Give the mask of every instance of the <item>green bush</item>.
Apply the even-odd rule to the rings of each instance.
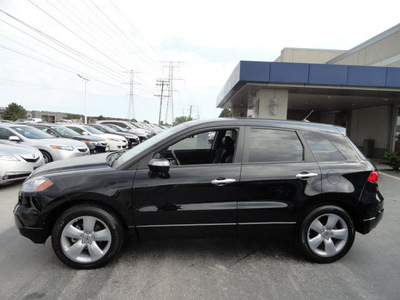
[[[396,152],[386,152],[384,157],[388,160],[388,163],[390,167],[394,170],[399,170],[400,166],[400,153]]]

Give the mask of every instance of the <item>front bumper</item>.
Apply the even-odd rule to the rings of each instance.
[[[37,213],[34,209],[25,207],[21,205],[17,204],[14,209],[14,218],[15,224],[21,235],[29,239],[35,243],[39,243],[43,244],[47,239],[49,235],[44,227],[33,227],[37,222]]]

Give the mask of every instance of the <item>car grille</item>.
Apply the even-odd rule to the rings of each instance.
[[[82,148],[78,147],[77,150],[78,148],[79,152],[86,152],[87,150],[87,148]]]
[[[25,158],[23,157],[24,160],[28,162],[34,163],[38,161],[40,158],[39,156],[35,158]]]
[[[15,179],[28,177],[30,174],[30,172],[26,172],[28,173],[11,174],[7,174],[3,176],[3,180],[6,180]]]

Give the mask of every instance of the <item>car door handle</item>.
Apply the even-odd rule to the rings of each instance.
[[[217,179],[215,179],[210,182],[213,184],[219,186],[221,186],[235,182],[237,180],[233,179],[219,178]]]
[[[298,174],[297,173],[296,178],[301,179],[307,179],[309,178],[318,176],[318,174],[317,173],[313,173],[303,172]]]

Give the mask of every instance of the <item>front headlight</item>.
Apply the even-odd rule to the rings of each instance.
[[[0,155],[0,160],[7,161],[19,161],[19,160],[16,156],[12,155]]]
[[[120,142],[120,140],[118,139],[110,138],[106,138],[111,141]]]
[[[42,177],[38,177],[31,179],[27,179],[23,184],[21,190],[23,192],[37,192],[42,191],[53,185],[53,182],[45,177],[41,176]]]
[[[74,147],[70,146],[60,146],[50,145],[50,147],[54,149],[61,150],[73,151],[74,149]]]

